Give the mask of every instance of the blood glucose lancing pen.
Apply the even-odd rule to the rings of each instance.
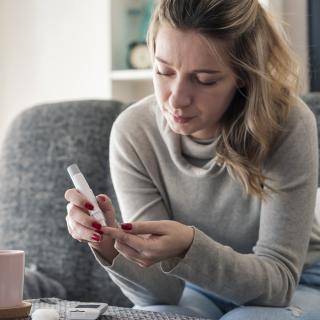
[[[82,193],[94,206],[94,210],[89,210],[90,216],[91,216],[98,220],[102,226],[106,226],[108,224],[106,224],[104,216],[98,204],[93,192],[89,186],[86,180],[80,170],[77,164],[71,164],[67,169],[68,172],[71,178],[76,189]]]

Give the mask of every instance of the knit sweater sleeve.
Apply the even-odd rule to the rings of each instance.
[[[258,241],[252,249],[252,253],[245,254],[237,252],[231,247],[222,245],[196,228],[194,240],[184,259],[170,259],[161,263],[163,271],[170,275],[176,276],[216,293],[220,296],[239,305],[288,306],[299,280],[299,276],[304,264],[307,251],[313,222],[318,173],[318,151],[316,121],[311,111],[305,107],[298,107],[291,112],[286,130],[266,161],[264,173],[270,178],[269,185],[277,190],[268,200],[262,203],[260,214],[260,224]]]
[[[112,180],[117,196],[122,217],[125,222],[130,222],[138,220],[158,220],[169,219],[169,214],[162,197],[147,171],[144,161],[142,161],[136,147],[137,144],[143,147],[146,153],[152,152],[148,145],[147,136],[139,125],[139,123],[145,120],[140,118],[135,119],[135,112],[127,111],[116,120],[112,129],[110,140],[110,165]],[[136,305],[140,306],[154,304],[177,304],[184,288],[184,281],[166,274],[161,269],[159,263],[147,268],[143,268],[128,260],[120,254],[116,257],[111,265],[107,262],[93,249],[95,257],[126,296]],[[154,161],[154,155],[144,155],[145,161]],[[147,165],[153,167],[152,162]],[[145,119],[146,122],[151,119]],[[132,125],[132,122],[138,125]]]

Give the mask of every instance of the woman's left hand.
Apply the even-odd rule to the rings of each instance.
[[[128,259],[136,263],[142,267],[147,267],[166,259],[174,257],[183,257],[189,248],[193,240],[194,234],[194,229],[178,222],[169,220],[163,220],[161,221],[137,221],[137,222],[121,224],[121,229],[119,228],[103,227],[102,230],[105,234],[115,239],[115,248],[124,256]]]

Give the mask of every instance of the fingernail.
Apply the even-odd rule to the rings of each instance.
[[[103,196],[100,195],[98,196],[99,198],[102,202],[106,202],[106,198]]]
[[[86,202],[88,203],[85,203],[85,208],[89,210],[93,210],[94,208],[94,206],[90,203]]]
[[[102,225],[101,224],[97,222],[93,222],[92,225],[93,228],[100,230],[102,227]]]
[[[131,230],[132,228],[132,224],[130,223],[123,223],[122,225],[121,223],[121,228],[124,230]]]
[[[96,234],[94,234],[91,238],[92,240],[97,241],[101,241],[101,237],[102,238],[100,235]]]

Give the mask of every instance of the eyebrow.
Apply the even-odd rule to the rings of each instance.
[[[192,71],[195,73],[206,73],[213,74],[220,73],[222,72],[218,70],[206,69],[197,69]],[[170,66],[171,64],[168,62],[161,58],[156,56],[155,59],[162,63],[166,64]]]

